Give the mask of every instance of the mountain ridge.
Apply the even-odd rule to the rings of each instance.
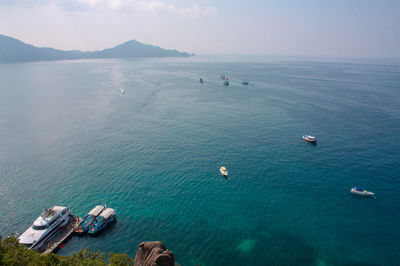
[[[62,50],[46,47],[37,47],[33,45],[22,42],[22,41],[12,37],[0,34],[0,63],[11,63],[22,62],[43,61],[66,60],[106,58],[122,58],[145,57],[187,57],[192,55],[185,52],[181,52],[171,49],[164,49],[160,47],[141,43],[136,40],[131,40],[110,48],[108,48],[101,50],[91,51],[69,50]]]

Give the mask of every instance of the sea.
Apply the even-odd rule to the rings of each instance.
[[[4,237],[10,234],[21,235],[40,214],[43,209],[56,205],[69,207],[73,214],[82,217],[96,205],[104,204],[117,210],[117,220],[98,235],[73,236],[57,254],[69,255],[87,247],[106,253],[125,253],[134,258],[139,244],[144,241],[162,241],[175,255],[177,264],[187,265],[400,265],[400,61],[377,59],[319,58],[251,56],[193,56],[188,58],[108,59],[0,64],[0,234]],[[376,198],[362,198],[351,195],[349,191],[355,185],[376,193]],[[318,142],[314,145],[301,140],[304,134],[316,135]],[[229,178],[222,177],[219,172],[220,166],[227,166]],[[224,87],[221,75],[227,76],[230,84]]]

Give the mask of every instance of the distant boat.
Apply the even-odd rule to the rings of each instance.
[[[120,89],[121,93],[124,94],[125,93],[123,89]]]
[[[244,81],[243,80],[242,85],[249,85],[249,82],[248,81]]]
[[[225,166],[221,166],[223,167],[220,167],[219,172],[220,170],[221,175],[227,177],[228,176],[228,172]]]
[[[102,230],[114,220],[116,216],[116,212],[115,210],[111,208],[107,208],[100,214],[90,227],[88,231],[89,234],[95,234]]]
[[[302,139],[303,137],[303,141],[304,140],[311,143],[316,143],[317,141],[316,137],[315,136],[307,135],[303,135]]]
[[[80,223],[79,227],[81,228],[83,232],[87,232],[88,231],[90,227],[96,219],[106,208],[107,207],[99,205],[94,208],[84,217]]]
[[[228,86],[229,86],[229,81],[227,76],[226,75],[223,83],[223,85]]]
[[[204,82],[203,77],[202,79],[201,77],[199,81],[202,85]]]
[[[359,187],[353,187],[352,189],[351,187],[350,193],[362,196],[373,197],[375,196],[375,193],[371,192]]]

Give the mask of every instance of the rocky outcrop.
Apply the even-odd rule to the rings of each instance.
[[[162,242],[158,241],[152,242],[143,242],[138,246],[138,250],[135,257],[134,266],[175,266],[175,257],[172,251],[168,250]]]

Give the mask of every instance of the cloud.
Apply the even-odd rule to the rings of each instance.
[[[126,11],[131,11],[159,13],[170,14],[185,17],[192,17],[207,16],[216,13],[217,9],[211,6],[203,6],[196,4],[188,6],[183,6],[169,2],[172,0],[34,0],[36,1],[24,0],[17,1],[11,0],[0,0],[0,6],[7,6],[30,7],[28,8],[37,7],[41,7],[52,6],[71,11],[88,10],[94,10],[92,11],[101,10]]]
[[[155,13],[168,13],[172,14],[186,17],[190,17],[207,16],[211,14],[216,13],[216,8],[209,6],[204,6],[194,5],[186,7],[179,6],[175,4],[163,1],[157,0],[143,1],[145,0],[74,0],[78,3],[91,8],[103,8],[114,10],[119,10],[123,11],[132,10],[143,11],[147,11]]]
[[[86,4],[92,7],[96,6],[97,5],[99,1],[97,0],[78,0],[78,3]]]
[[[174,14],[182,16],[192,16],[196,17],[204,15],[208,15],[212,14],[216,12],[216,8],[208,6],[202,7],[198,5],[194,5],[190,7],[179,7],[173,4],[160,1],[140,1],[139,4],[143,7],[152,12],[165,12]]]

